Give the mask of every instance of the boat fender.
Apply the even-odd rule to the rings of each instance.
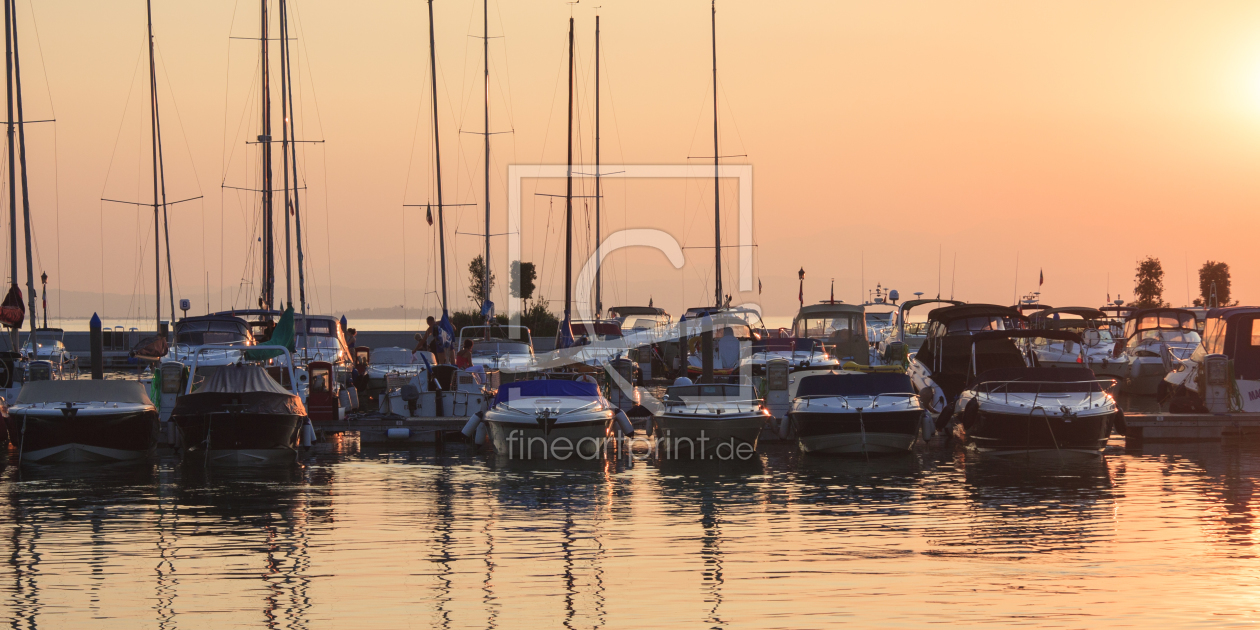
[[[791,427],[790,418],[784,418],[779,421],[779,429],[778,433],[781,440],[786,440],[789,438]]]
[[[302,436],[301,447],[308,448],[316,441],[316,435],[311,422],[309,418],[307,418],[302,429]]]
[[[964,409],[961,420],[964,429],[971,430],[978,418],[979,410],[979,404],[976,399],[972,399],[967,404]]]
[[[645,425],[645,435],[652,436],[654,432],[654,415],[646,416]]]
[[[469,418],[461,432],[467,437],[472,438],[477,432],[482,420],[482,412],[478,412],[469,417]]]
[[[339,406],[344,409],[345,408],[349,408],[351,402],[349,393],[347,388],[342,387],[337,397]]]
[[[1113,419],[1113,430],[1121,436],[1127,436],[1127,426],[1123,410],[1117,409]]]
[[[474,441],[476,445],[480,446],[485,444],[487,440],[487,430],[485,424],[478,424],[476,430]]]
[[[615,416],[616,423],[626,437],[634,437],[634,429],[626,414],[622,411],[618,410]]]
[[[926,441],[931,439],[936,434],[935,424],[930,413],[924,410],[922,417],[922,425],[923,439]]]
[[[358,410],[360,402],[359,397],[359,393],[357,387],[352,386],[345,389],[348,391],[350,403],[349,408],[351,410]]]
[[[935,424],[938,431],[945,429],[949,424],[952,419],[952,416],[954,412],[954,405],[950,404],[945,406],[944,410],[939,414]]]

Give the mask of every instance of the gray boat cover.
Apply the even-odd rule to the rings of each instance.
[[[195,393],[229,393],[266,392],[287,395],[293,394],[280,385],[267,373],[263,367],[256,365],[227,365],[219,368],[197,389]]]
[[[88,380],[54,380],[29,382],[23,386],[16,400],[16,404],[58,403],[73,402],[79,403],[94,402],[109,402],[153,405],[144,385],[138,381],[130,380]]]

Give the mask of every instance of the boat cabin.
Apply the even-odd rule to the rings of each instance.
[[[664,309],[650,306],[620,306],[607,309],[609,319],[618,321],[624,331],[632,331],[655,330],[668,326],[671,322],[671,318]]]
[[[216,314],[183,318],[175,324],[174,335],[174,343],[178,345],[196,346],[207,345],[253,345],[253,338],[249,323],[240,317]]]
[[[818,304],[805,306],[800,309],[792,324],[792,332],[795,337],[805,337],[821,341],[834,357],[842,361],[854,361],[860,364],[869,364],[870,351],[866,335],[866,325],[864,308],[860,305],[827,302]]]
[[[1185,309],[1167,308],[1152,308],[1135,311],[1125,323],[1124,334],[1126,346],[1131,349],[1146,343],[1159,342],[1184,344],[1191,343],[1198,343],[1201,339],[1198,333],[1198,327],[1195,314]]]

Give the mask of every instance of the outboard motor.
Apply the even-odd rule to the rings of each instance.
[[[400,393],[401,397],[407,404],[408,411],[410,416],[415,416],[418,402],[420,398],[420,390],[414,385],[409,383],[402,386]]]

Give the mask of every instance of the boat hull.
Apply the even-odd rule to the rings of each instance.
[[[140,411],[130,410],[116,414],[106,413],[84,413],[66,414],[60,409],[11,412],[7,422],[11,443],[21,449],[22,462],[62,463],[126,461],[146,457],[154,451],[159,433],[158,411],[152,408]]]
[[[755,450],[758,440],[766,421],[766,416],[760,413],[709,415],[701,416],[690,414],[672,414],[666,413],[654,417],[654,440],[658,451],[679,457],[690,458],[717,457],[727,459],[746,456]]]
[[[565,461],[571,459],[594,459],[601,456],[608,439],[612,434],[612,415],[603,418],[568,422],[558,422],[545,429],[537,423],[486,420],[491,441],[496,452],[511,459],[533,459]]]
[[[982,451],[1013,454],[1046,453],[1100,455],[1110,437],[1112,413],[1070,417],[1022,413],[1006,413],[999,411],[986,411],[981,409],[972,423],[962,425],[966,443]]]
[[[186,454],[209,458],[212,463],[245,463],[289,459],[294,456],[300,428],[307,418],[302,415],[220,411],[195,414],[173,414],[172,419],[179,428],[182,448]]]
[[[790,415],[795,428],[801,450],[807,453],[834,454],[891,453],[905,452],[912,448],[920,433],[923,420],[923,410],[908,410],[877,412],[863,412],[859,421],[859,414],[852,412],[837,413],[831,412],[797,412]]]

